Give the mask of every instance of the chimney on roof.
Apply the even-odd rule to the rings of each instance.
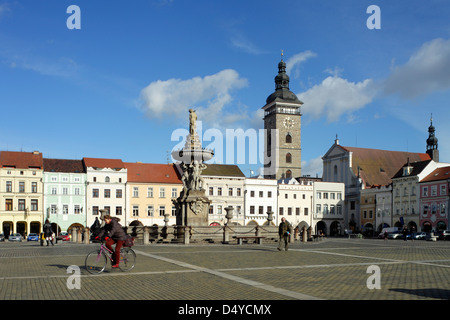
[[[33,151],[33,153],[31,154],[38,155],[41,153],[39,151]]]

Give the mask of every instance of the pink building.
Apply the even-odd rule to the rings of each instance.
[[[450,195],[449,197],[450,177],[450,166],[438,168],[420,181],[420,221],[419,221],[422,231],[428,232],[432,230],[436,231],[448,229],[449,217],[449,203]]]

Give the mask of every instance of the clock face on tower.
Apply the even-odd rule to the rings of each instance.
[[[294,124],[294,120],[289,117],[287,117],[283,122],[284,127],[290,129],[288,128],[293,128]]]

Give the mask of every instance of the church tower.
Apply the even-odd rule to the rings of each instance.
[[[438,140],[435,135],[435,128],[432,123],[432,119],[431,117],[430,122],[431,122],[429,128],[428,127],[429,136],[426,142],[427,142],[427,148],[426,153],[430,156],[433,161],[438,162],[439,162]]]
[[[301,117],[300,108],[303,104],[294,93],[289,90],[289,77],[286,73],[286,64],[282,58],[278,65],[278,74],[275,78],[275,92],[268,96],[265,106],[261,108],[264,110],[264,127],[266,135],[264,155],[265,159],[264,172],[265,178],[279,179],[297,177],[301,177]]]

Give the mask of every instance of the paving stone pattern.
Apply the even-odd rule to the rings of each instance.
[[[137,254],[136,268],[128,272],[108,268],[100,275],[90,275],[84,268],[84,259],[89,252],[98,248],[98,244],[59,243],[53,247],[42,247],[35,243],[11,243],[7,241],[0,243],[0,300],[189,300],[311,300],[433,300],[450,299],[450,240],[437,242],[366,239],[356,239],[330,238],[321,242],[293,243],[288,251],[277,252],[276,244],[250,245],[227,244],[189,245],[154,244],[146,246],[137,245],[133,247]],[[69,289],[67,285],[68,279],[74,273],[67,273],[68,266],[79,266],[81,289]],[[374,265],[380,269],[380,289],[368,289],[367,282],[372,273],[368,273],[368,268]]]

